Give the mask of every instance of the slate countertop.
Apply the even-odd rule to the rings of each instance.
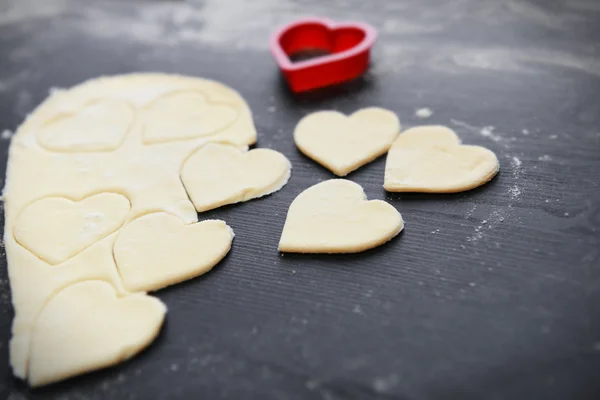
[[[400,399],[405,400],[600,399],[600,35],[600,2],[589,0],[547,2],[542,0],[315,1],[274,0],[246,1],[166,1],[0,0],[0,126],[5,166],[10,133],[53,87],[68,87],[95,76],[140,71],[180,73],[216,79],[238,90],[250,104],[259,134],[258,146],[281,150],[293,163],[292,179],[284,189],[270,197],[209,212],[201,218],[223,218],[237,233],[232,251],[216,269],[205,276],[156,293],[170,309],[160,338],[146,352],[121,366],[34,391],[12,377],[7,361],[12,311],[5,259],[0,267],[0,399],[185,399],[201,393],[205,399]],[[480,189],[454,195],[388,194],[383,189],[383,157],[348,176],[364,187],[369,199],[386,199],[402,213],[407,225],[400,237],[375,250],[357,255],[279,255],[276,248],[289,203],[304,189],[333,175],[298,153],[291,138],[295,124],[304,114],[324,108],[350,112],[365,106],[381,106],[396,111],[405,127],[423,124],[445,124],[456,130],[465,143],[485,146],[497,153],[502,168],[497,178]],[[380,30],[371,69],[364,78],[338,88],[293,97],[281,79],[266,46],[269,33],[282,23],[312,15],[368,21]],[[419,118],[416,111],[425,107],[434,113],[428,118]]]

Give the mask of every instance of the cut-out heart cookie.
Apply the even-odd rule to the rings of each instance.
[[[32,337],[28,381],[33,386],[40,386],[119,363],[137,354],[151,343],[160,331],[166,311],[164,304],[158,299],[142,294],[134,294],[118,298],[113,287],[105,281],[83,281],[67,287],[54,296],[42,310],[36,321]]]
[[[120,145],[131,126],[134,118],[134,110],[125,100],[107,98],[90,102],[76,111],[56,116],[40,127],[36,135],[38,143],[43,147],[51,151],[72,152],[109,151],[116,149]]]
[[[118,235],[114,245],[114,257],[125,288],[130,291],[153,291],[206,273],[222,260],[229,251],[234,235],[232,229],[222,220],[209,220],[186,225],[177,217],[163,212],[142,216],[124,227]]]
[[[388,153],[386,162],[384,188],[391,192],[412,192],[451,193],[469,190],[485,184],[495,176],[499,169],[499,163],[495,154],[491,151],[480,146],[462,145],[456,133],[445,126],[423,126],[410,129],[400,135],[393,144]]]
[[[282,154],[276,151],[268,149],[255,149],[244,153],[232,145],[210,143],[203,146],[190,156],[183,166],[181,173],[181,179],[188,193],[198,212],[205,211],[229,204],[245,201],[267,195],[281,189],[287,182],[290,176],[291,165],[288,159]]]
[[[205,94],[195,91],[180,91],[165,95],[148,105],[143,114],[144,124],[143,141],[147,144],[189,139],[213,135],[229,126],[238,118],[239,112],[235,105],[226,103],[211,103]]]
[[[404,223],[401,215],[392,205],[380,200],[368,201],[361,186],[348,180],[336,179],[322,182],[307,189],[294,200],[289,208],[278,249],[283,252],[314,253],[355,253],[376,247],[390,240],[403,229]]]
[[[14,226],[13,232],[15,240],[22,246],[44,261],[50,264],[58,264],[72,257],[121,227],[130,209],[130,201],[125,197],[115,193],[101,193],[90,196],[78,201],[63,197],[49,197],[33,202],[20,213]]]
[[[294,134],[294,140],[300,151],[339,176],[343,176],[372,161],[387,151],[400,131],[400,123],[396,115],[392,112],[384,109],[372,107],[360,110],[348,116],[335,111],[322,111],[307,115],[297,125]]]

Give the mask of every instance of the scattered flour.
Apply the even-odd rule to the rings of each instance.
[[[451,123],[462,128],[467,130],[473,133],[476,133],[482,136],[492,140],[497,143],[504,143],[504,148],[505,147],[510,147],[505,143],[511,139],[507,139],[495,132],[495,126],[489,126],[479,127],[473,126],[463,121],[451,119]]]
[[[550,161],[553,159],[548,155],[544,155],[537,158],[539,159],[537,160],[542,161]]]
[[[522,173],[521,167],[523,162],[516,156],[512,156],[511,161],[513,180],[514,178],[515,182],[519,179]],[[508,189],[508,194],[512,200],[517,200],[521,194],[521,190],[519,186],[515,184]]]
[[[503,140],[503,138],[494,134],[495,127],[491,126],[484,126],[480,131],[480,133],[484,136],[489,138],[495,141],[496,142]]]
[[[466,239],[467,241],[472,242],[476,241],[483,238],[484,237],[484,233],[482,232],[483,226],[484,225],[480,225],[475,228],[474,234]]]
[[[511,199],[515,200],[518,199],[521,194],[521,190],[517,185],[513,185],[515,186],[510,187],[508,191],[511,198]]]
[[[483,219],[477,227],[476,226],[472,235],[466,238],[466,242],[476,242],[479,240],[484,238],[485,234],[485,229],[493,229],[501,223],[505,221],[507,215],[509,215],[507,209],[495,208],[487,215],[486,219]],[[472,211],[467,211],[467,219],[472,215]],[[467,248],[463,245],[459,246],[463,249]]]
[[[10,130],[4,130],[3,132],[2,130],[1,137],[2,139],[7,140],[12,138],[13,134]]]
[[[550,135],[549,138],[553,140],[557,139],[558,137],[558,135],[554,134],[552,135]]]
[[[390,374],[389,376],[376,378],[373,382],[373,388],[375,392],[380,393],[384,393],[388,392],[394,388],[398,383],[398,376],[395,374]]]
[[[433,115],[433,111],[431,109],[427,108],[420,108],[415,111],[415,116],[421,119],[425,119],[430,117]]]
[[[523,129],[522,132],[523,135],[529,135],[529,130],[527,129]]]

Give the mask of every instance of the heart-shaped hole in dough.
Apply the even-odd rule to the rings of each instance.
[[[236,105],[222,102],[213,103],[208,100],[206,95],[197,91],[177,91],[163,96],[154,101],[147,106],[143,113],[144,128],[143,135],[143,141],[148,144],[191,139],[213,135],[233,124],[238,117],[240,113]]]
[[[130,210],[130,201],[125,197],[115,193],[101,193],[76,201],[63,197],[47,197],[34,202],[24,208],[17,218],[13,231],[14,238],[22,246],[44,261],[50,264],[58,264],[74,256],[118,229],[122,226]]]
[[[295,143],[300,151],[339,176],[344,176],[375,159],[386,152],[400,131],[400,123],[396,115],[392,112],[384,109],[372,107],[360,110],[348,116],[335,111],[322,111],[310,114],[303,118],[296,127],[294,134]]]
[[[469,190],[485,184],[495,176],[499,169],[498,159],[492,151],[480,146],[462,145],[455,132],[445,126],[422,126],[409,129],[401,134],[393,144],[388,153],[386,163],[384,188],[391,192],[412,192],[451,193]]]
[[[37,140],[42,147],[48,150],[62,152],[79,152],[112,151],[119,147],[133,123],[135,112],[130,103],[119,99],[108,98],[91,101],[76,111],[59,115],[48,121],[38,129]]]
[[[283,252],[314,253],[356,253],[376,247],[390,240],[403,229],[404,223],[401,215],[392,205],[380,200],[368,201],[361,186],[351,181],[340,179],[333,179],[315,185],[302,192],[290,205],[278,249]]]
[[[154,291],[192,278],[206,273],[222,260],[229,251],[234,235],[232,229],[222,220],[209,220],[186,225],[178,217],[162,212],[141,216],[123,228],[117,236],[114,246],[114,257],[125,288],[130,291]]]
[[[291,165],[288,159],[282,154],[276,151],[268,149],[256,149],[246,152],[241,151],[237,148],[228,144],[210,143],[203,146],[190,156],[184,164],[181,173],[181,179],[198,213],[225,205],[245,201],[264,196],[279,190],[286,184],[290,176]]]

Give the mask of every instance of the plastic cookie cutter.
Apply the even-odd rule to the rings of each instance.
[[[293,92],[300,92],[345,82],[356,78],[362,75],[368,67],[370,58],[370,51],[377,37],[376,29],[367,24],[359,22],[345,22],[337,23],[325,18],[306,18],[289,23],[273,33],[270,39],[270,49],[283,75]]]

